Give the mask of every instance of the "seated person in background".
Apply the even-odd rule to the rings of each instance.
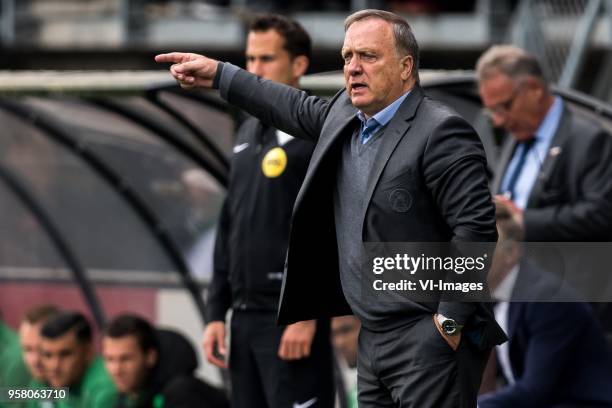
[[[41,349],[44,371],[48,384],[53,388],[69,387],[69,397],[53,403],[56,408],[107,408],[112,407],[116,399],[116,390],[104,367],[102,359],[95,355],[90,324],[82,314],[74,311],[62,311],[49,318],[44,324],[41,330]],[[43,402],[40,406],[45,407],[49,406],[47,402]]]
[[[197,366],[197,359],[192,346],[181,336],[175,332],[156,330],[145,320],[137,316],[125,314],[117,317],[108,324],[103,337],[103,354],[106,367],[120,394],[114,407],[119,408],[157,408],[200,407],[204,408],[228,407],[228,401],[222,391],[208,385],[193,376],[193,372]]]
[[[47,320],[55,314],[59,312],[58,308],[52,305],[39,305],[28,310],[25,314],[19,326],[19,336],[22,352],[23,361],[31,378],[28,387],[33,388],[45,387],[46,381],[42,360],[41,349],[41,331],[42,327]]]
[[[19,336],[0,318],[0,387],[21,387],[26,385],[30,379],[26,369],[21,358],[21,350],[19,344]]]
[[[332,342],[336,352],[343,360],[350,371],[344,370],[344,382],[347,393],[349,408],[357,408],[357,371],[358,337],[361,326],[360,322],[354,315],[334,317],[331,324],[332,330]]]
[[[538,269],[531,263],[521,259],[522,228],[508,214],[498,217],[499,242],[489,274],[489,282],[493,296],[498,302],[495,308],[496,319],[508,335],[509,341],[496,347],[497,362],[507,382],[507,386],[481,396],[478,401],[479,408],[489,408],[604,407],[612,407],[612,354],[605,339],[604,333],[589,304],[577,302],[516,302],[511,299],[549,299],[556,295],[565,300],[570,299],[553,276]]]

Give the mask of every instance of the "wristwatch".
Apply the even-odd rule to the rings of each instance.
[[[441,327],[443,332],[449,336],[453,336],[459,334],[463,327],[463,326],[458,324],[454,319],[448,318],[441,314],[436,315],[437,320]]]

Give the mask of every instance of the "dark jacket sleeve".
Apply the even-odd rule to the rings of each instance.
[[[214,86],[218,86],[221,96],[230,103],[244,110],[259,119],[264,123],[299,138],[315,141],[319,138],[330,104],[324,99],[314,96],[310,96],[305,92],[289,86],[260,78],[248,72],[228,63],[219,63],[219,74]]]
[[[495,209],[488,186],[488,182],[484,149],[477,134],[465,120],[458,116],[449,116],[434,129],[426,147],[423,165],[426,182],[446,222],[453,231],[452,241],[467,242],[497,242],[497,233],[495,219]]]
[[[575,358],[576,348],[585,346],[580,342],[585,322],[591,324],[593,318],[587,315],[587,306],[579,303],[532,303],[525,306],[525,313],[521,318],[521,324],[526,324],[529,337],[521,355],[524,367],[522,375],[512,384],[496,392],[486,394],[480,397],[478,403],[479,408],[513,408],[517,407],[534,408],[549,406],[550,402],[555,400],[560,376],[567,375],[569,359]]]
[[[433,131],[426,148],[423,165],[426,182],[446,222],[452,228],[452,236],[451,240],[453,244],[478,242],[489,243],[497,241],[497,232],[495,222],[495,210],[489,190],[484,149],[477,134],[465,120],[456,115],[443,118]],[[439,303],[438,313],[464,324],[476,308],[474,302],[453,302],[444,300]]]
[[[228,242],[228,237],[230,225],[229,206],[228,199],[226,198],[222,207],[219,223],[218,224],[214,252],[213,276],[209,287],[207,299],[207,313],[208,321],[225,321],[225,315],[227,311],[231,306],[231,290],[229,280],[229,260],[230,258]]]

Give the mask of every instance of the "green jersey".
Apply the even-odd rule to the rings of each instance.
[[[80,383],[69,387],[67,398],[50,401],[37,401],[27,408],[111,408],[116,405],[117,391],[113,383],[104,366],[103,361],[100,357],[96,357],[87,369]]]
[[[11,388],[15,389],[20,388],[26,388],[31,379],[23,361],[19,338],[16,332],[0,321],[0,387]],[[14,408],[24,406],[23,402],[0,402],[0,408]]]
[[[16,332],[0,321],[0,387],[12,387],[10,388],[24,387],[29,383],[30,377],[23,361],[19,338]]]

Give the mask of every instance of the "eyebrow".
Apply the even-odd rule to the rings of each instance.
[[[349,48],[342,48],[340,52],[342,56],[343,55],[348,51],[359,54],[370,53],[377,53],[377,51],[375,49],[369,48],[353,49]]]
[[[272,53],[259,54],[249,53],[245,53],[246,58],[247,57],[254,58],[260,58],[273,57],[277,55],[278,54]]]

